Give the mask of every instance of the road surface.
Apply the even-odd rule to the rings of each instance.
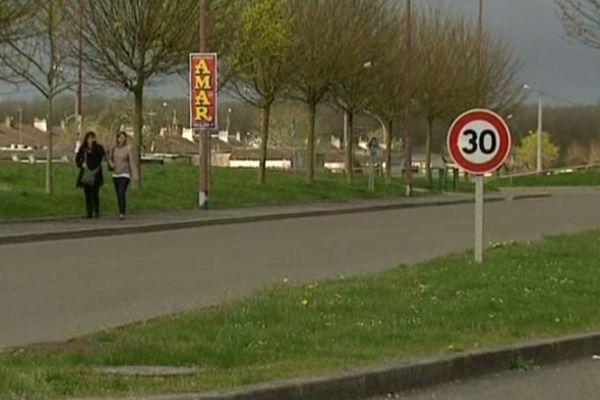
[[[454,383],[411,393],[381,397],[373,400],[388,400],[392,399],[407,400],[545,400],[600,400],[600,361],[585,360],[572,363],[545,367],[533,371],[523,372],[507,372],[480,379]]]
[[[472,247],[473,235],[473,205],[462,205],[431,208],[412,209],[212,227],[134,235],[0,246],[0,348],[16,346],[33,342],[59,340],[114,326],[186,309],[214,304],[249,293],[265,285],[288,278],[292,281],[309,281],[340,275],[370,273],[403,263],[412,263]],[[535,239],[545,234],[577,231],[600,226],[600,192],[591,191],[584,193],[565,193],[546,199],[493,203],[486,206],[486,240]]]

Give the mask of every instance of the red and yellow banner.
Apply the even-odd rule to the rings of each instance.
[[[217,55],[214,53],[192,53],[190,56],[190,122],[190,127],[198,129],[217,129]]]

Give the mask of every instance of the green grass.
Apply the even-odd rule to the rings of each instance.
[[[506,178],[500,179],[494,179],[492,183],[502,186],[546,187],[573,186],[600,186],[600,169],[591,169],[589,170],[577,171],[570,173],[565,173],[545,175],[535,175],[516,177],[511,180]]]
[[[215,168],[213,172],[213,186],[210,195],[211,207],[219,208],[228,207],[298,203],[320,201],[342,201],[399,196],[403,195],[402,179],[396,178],[392,185],[386,185],[381,176],[376,179],[376,192],[370,193],[367,189],[367,176],[357,175],[351,185],[347,183],[344,175],[325,173],[317,175],[314,185],[307,185],[302,174],[268,171],[266,187],[259,187],[256,183],[257,170],[242,170]],[[0,220],[60,216],[78,216],[84,214],[84,203],[82,190],[74,188],[77,170],[73,165],[55,164],[55,192],[51,197],[44,194],[44,165],[0,163]],[[197,202],[197,168],[183,165],[146,165],[144,169],[144,185],[141,191],[130,191],[129,209],[134,211],[147,210],[164,210],[194,208]],[[116,211],[116,199],[108,173],[105,169],[105,183],[101,192],[102,213],[113,215]],[[461,183],[459,190],[470,191],[470,184]],[[424,179],[416,179],[416,186],[426,187]]]
[[[224,305],[102,332],[59,345],[18,349],[0,354],[0,398],[30,399],[92,395],[122,395],[176,391],[181,392],[211,390],[372,364],[387,360],[448,353],[600,328],[598,307],[600,230],[575,235],[554,237],[536,243],[496,245],[488,251],[485,267],[474,266],[471,253],[458,254],[413,266],[401,266],[373,276],[334,279],[308,285],[296,285],[282,282],[242,300]],[[197,366],[200,372],[194,377],[170,379],[104,377],[94,372],[93,366],[147,365]]]

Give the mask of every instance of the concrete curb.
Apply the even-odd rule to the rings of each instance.
[[[479,377],[487,374],[500,372],[516,368],[525,362],[540,365],[567,361],[585,357],[590,357],[600,350],[600,332],[572,336],[529,342],[522,344],[494,349],[468,352],[464,354],[433,359],[425,359],[409,363],[395,363],[382,367],[360,369],[335,375],[289,380],[245,387],[232,391],[188,394],[128,397],[149,400],[319,400],[360,399],[400,392],[463,379]],[[82,400],[124,400],[124,398],[87,398]]]
[[[444,200],[421,201],[412,203],[404,202],[400,203],[371,205],[351,206],[336,208],[295,211],[230,217],[218,217],[210,219],[186,220],[180,221],[105,227],[100,227],[51,232],[31,233],[0,236],[0,246],[4,245],[86,238],[125,235],[139,233],[146,233],[195,228],[209,226],[218,226],[259,222],[350,214],[403,209],[409,209],[430,207],[459,205],[473,203],[475,199],[450,199]],[[545,197],[550,197],[550,194],[532,194],[509,197],[497,196],[486,197],[485,202],[489,203]]]
[[[538,194],[531,194],[517,195],[509,196],[508,199],[510,201],[516,201],[521,200],[534,199],[547,198],[552,197],[552,194],[548,193],[540,193]]]

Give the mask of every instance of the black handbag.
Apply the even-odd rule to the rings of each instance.
[[[86,152],[84,157],[85,161],[85,166],[83,167],[83,171],[81,179],[81,183],[84,185],[88,186],[92,186],[96,183],[96,179],[100,166],[94,169],[89,169],[87,166],[87,152]]]

